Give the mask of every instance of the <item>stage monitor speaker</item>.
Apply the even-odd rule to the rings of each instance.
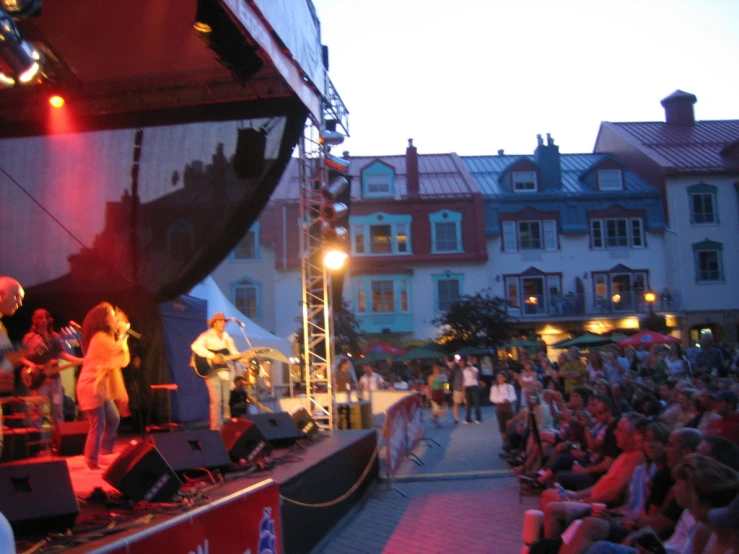
[[[299,407],[291,413],[291,418],[297,429],[306,437],[311,437],[318,432],[318,426],[312,417],[304,407]]]
[[[53,435],[53,442],[58,455],[63,456],[71,456],[83,454],[84,446],[89,428],[89,421],[76,421],[74,422],[62,422],[55,424]]]
[[[166,461],[174,471],[179,472],[203,468],[227,468],[231,462],[223,440],[220,433],[216,430],[200,430],[150,434],[147,441],[155,445]]]
[[[0,465],[0,511],[9,521],[16,535],[49,531],[62,532],[73,527],[79,508],[72,484],[66,461],[60,458],[44,458],[42,459],[31,459]]]
[[[132,441],[131,445],[123,452],[119,456],[106,471],[103,476],[104,480],[125,495],[135,501],[144,500],[150,502],[165,502],[170,500],[182,484],[174,471],[154,445],[144,442]]]
[[[262,175],[264,167],[264,160],[267,132],[263,129],[257,130],[252,128],[238,129],[236,150],[233,159],[233,168],[236,176],[242,179],[256,178]]]
[[[370,401],[359,401],[361,402],[341,403],[337,404],[337,428],[340,430],[349,430],[372,429],[373,425],[371,406]]]
[[[240,463],[251,463],[258,459],[271,453],[272,448],[258,428],[253,422],[245,419],[237,418],[233,418],[227,422],[221,430],[221,436],[230,457],[234,461]]]
[[[291,418],[290,414],[286,412],[273,412],[275,413],[255,414],[246,415],[249,420],[253,421],[262,434],[271,445],[276,448],[285,447],[294,444],[297,439],[302,438],[302,435]]]

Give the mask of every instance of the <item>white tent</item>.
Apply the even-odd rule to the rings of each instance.
[[[207,301],[207,314],[210,319],[215,313],[222,312],[228,318],[234,318],[245,324],[244,330],[253,347],[271,347],[283,353],[288,359],[293,355],[292,344],[289,340],[281,338],[267,331],[249,319],[234,306],[210,276],[190,290],[190,295]],[[227,330],[234,340],[236,347],[241,351],[247,350],[249,346],[238,326],[230,321],[227,325]]]

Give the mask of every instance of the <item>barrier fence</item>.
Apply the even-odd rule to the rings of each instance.
[[[424,394],[416,393],[405,397],[388,407],[385,414],[384,433],[387,451],[386,461],[389,476],[395,475],[403,460],[423,438],[423,414]]]

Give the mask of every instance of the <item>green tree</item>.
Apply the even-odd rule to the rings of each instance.
[[[501,297],[493,296],[489,287],[471,295],[462,295],[458,301],[451,305],[449,310],[434,319],[432,323],[441,328],[438,340],[448,346],[452,351],[465,346],[476,346],[486,348],[497,347],[507,340],[510,320],[507,310],[507,301]]]

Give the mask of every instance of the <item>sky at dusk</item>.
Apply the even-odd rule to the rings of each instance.
[[[551,133],[562,152],[592,152],[600,121],[664,121],[664,112],[659,101],[678,88],[697,95],[696,115],[697,119],[739,119],[739,0],[454,0],[313,0],[322,25],[322,42],[330,48],[330,76],[349,111],[350,137],[338,148],[354,155],[402,154],[411,137],[421,153],[457,152],[462,155],[495,154],[499,148],[510,154],[531,154],[536,146],[536,134]]]

